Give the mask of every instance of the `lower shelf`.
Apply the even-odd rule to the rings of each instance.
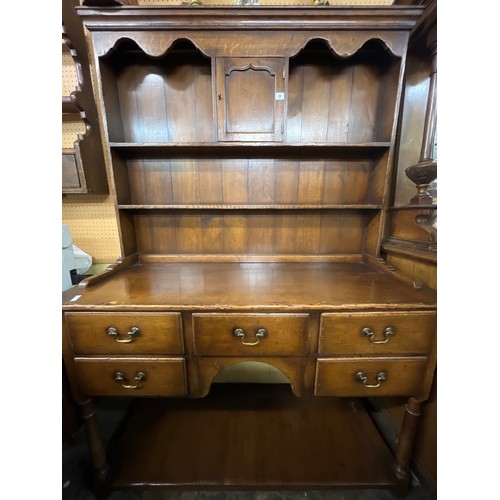
[[[120,489],[132,487],[199,490],[222,489],[283,489],[349,487],[385,487],[395,484],[395,479],[392,471],[393,457],[380,436],[360,400],[329,398],[296,398],[287,384],[213,384],[209,395],[201,399],[138,399],[114,440],[110,450],[110,461],[112,469],[112,487]]]

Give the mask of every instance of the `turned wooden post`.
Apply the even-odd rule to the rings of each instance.
[[[396,491],[400,496],[405,495],[408,490],[410,482],[410,475],[409,466],[413,453],[419,418],[421,413],[420,411],[422,403],[413,398],[409,398],[407,402],[404,417],[398,438],[395,456],[395,473],[397,478]]]
[[[81,410],[83,420],[84,419],[88,445],[91,458],[96,474],[98,481],[104,481],[107,477],[109,472],[109,468],[105,446],[102,439],[96,416],[96,409],[92,399],[88,399],[79,403]]]

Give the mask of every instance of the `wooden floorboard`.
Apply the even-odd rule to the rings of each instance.
[[[151,399],[137,400],[111,446],[110,460],[113,472],[112,483],[115,488],[137,487],[193,489],[276,489],[319,488],[362,486],[382,487],[393,484],[392,456],[364,409],[361,400],[317,397],[296,398],[287,384],[213,384],[209,395],[201,399]]]

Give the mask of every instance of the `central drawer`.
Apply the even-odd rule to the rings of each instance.
[[[229,313],[225,314],[213,313],[194,313],[193,320],[194,354],[198,356],[277,356],[295,357],[307,355],[309,340],[309,314],[243,314]]]

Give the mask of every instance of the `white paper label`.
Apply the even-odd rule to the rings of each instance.
[[[285,95],[284,92],[276,92],[275,95],[275,100],[284,100]]]

